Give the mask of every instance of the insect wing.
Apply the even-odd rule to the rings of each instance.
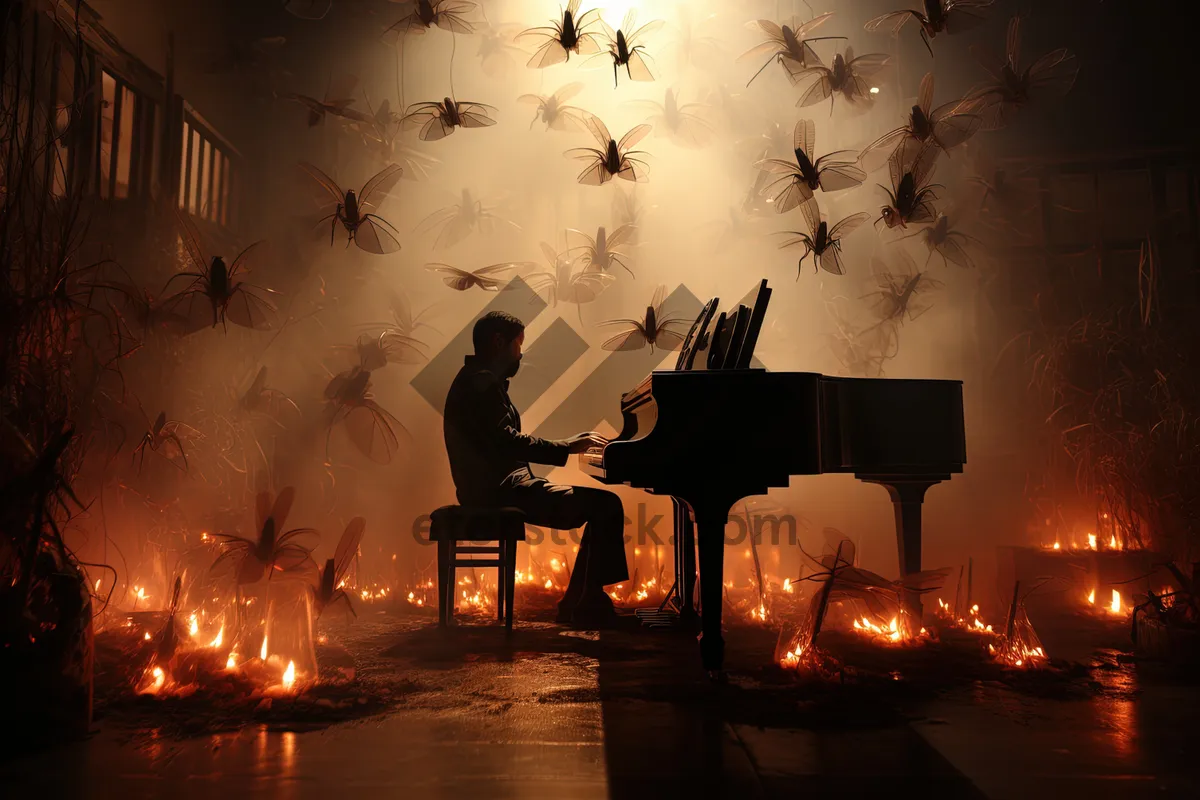
[[[815,159],[815,143],[816,127],[812,120],[802,119],[797,122],[794,130],[793,139],[793,149],[798,149],[803,151],[807,155],[810,160]]]
[[[256,330],[271,330],[274,326],[276,310],[272,304],[253,293],[250,289],[243,285],[238,287],[232,292],[224,315],[228,321],[240,326]]]
[[[923,21],[923,15],[914,10],[906,9],[901,11],[893,11],[874,18],[865,23],[865,30],[873,33],[883,28],[893,36],[897,35],[909,20]]]
[[[866,177],[866,173],[856,165],[852,164],[839,162],[830,164],[821,168],[819,175],[819,184],[821,189],[826,192],[842,190],[855,187],[861,185]]]
[[[378,208],[394,188],[402,176],[403,168],[397,164],[389,164],[366,182],[358,196],[359,210],[364,210],[368,207]]]
[[[336,547],[334,557],[334,566],[335,584],[345,577],[356,554],[365,531],[366,522],[364,517],[356,517],[349,522]]]
[[[638,326],[606,339],[601,346],[604,350],[613,352],[639,350],[646,346],[648,341],[643,328]]]
[[[399,251],[402,247],[396,237],[389,231],[381,218],[364,218],[357,229],[355,236],[355,244],[361,249],[366,252],[379,255],[385,255]]]

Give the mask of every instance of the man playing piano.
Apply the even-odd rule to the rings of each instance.
[[[621,499],[609,490],[554,484],[533,475],[529,463],[565,466],[569,455],[607,444],[597,432],[584,432],[564,440],[546,440],[522,433],[519,414],[508,395],[509,380],[519,371],[525,327],[519,319],[498,310],[483,316],[473,328],[474,355],[468,357],[449,389],[444,416],[444,434],[452,475],[461,505],[517,507],[525,512],[528,524],[564,531],[586,525],[568,587],[558,609],[558,621],[593,626],[609,623],[616,616],[604,586],[629,580],[624,544],[624,514]]]

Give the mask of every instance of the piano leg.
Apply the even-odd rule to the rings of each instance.
[[[945,480],[950,476],[911,476],[874,476],[858,475],[863,482],[879,484],[886,488],[893,503],[901,575],[905,576],[922,571],[922,511],[924,495],[930,487]],[[920,595],[915,592],[906,592],[904,600],[906,609],[913,619],[919,622],[923,613]]]
[[[711,674],[719,674],[723,668],[724,642],[722,631],[722,616],[724,589],[723,580],[725,529],[732,503],[709,502],[704,504],[692,504],[692,510],[696,525],[696,534],[698,546],[701,614],[701,631],[700,644],[703,666]]]
[[[697,617],[694,603],[696,572],[695,530],[690,507],[683,501],[672,496],[674,522],[673,529],[674,539],[673,544],[675,567],[674,603],[679,614],[681,623],[691,623]]]

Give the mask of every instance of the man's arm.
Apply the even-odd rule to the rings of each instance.
[[[502,388],[495,376],[482,373],[476,376],[473,403],[475,432],[482,445],[496,453],[515,460],[564,467],[572,450],[571,441],[543,439],[521,432],[508,424],[506,419],[508,411]]]

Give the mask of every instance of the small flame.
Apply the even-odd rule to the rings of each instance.
[[[98,592],[100,587],[101,581],[101,579],[97,578],[94,585],[94,590]]]
[[[544,584],[544,588],[548,590],[553,588],[553,584],[551,580],[547,577]]]
[[[151,635],[148,631],[144,633],[144,640],[148,640],[147,641],[151,639]]]
[[[190,615],[189,622],[189,636],[196,637],[199,633],[199,629],[197,617],[195,613]]]
[[[267,659],[268,649],[268,638],[264,635],[263,641],[260,650],[260,659],[264,661]]]
[[[282,677],[282,684],[285,689],[291,689],[295,681],[295,668],[294,661],[289,661],[288,665]]]
[[[1061,549],[1061,545],[1057,540],[1053,545],[1053,549],[1055,550],[1059,550]]]
[[[1095,589],[1092,589],[1087,596],[1087,600],[1089,604],[1095,604]]]
[[[223,640],[223,633],[224,629],[222,625],[213,641],[210,643],[210,647],[214,648],[220,648],[222,644]]]
[[[149,690],[152,693],[157,693],[163,686],[165,682],[165,674],[162,668],[157,666],[152,669],[152,674],[154,678],[154,682],[151,686]]]
[[[790,578],[785,578],[783,584],[783,588],[784,592],[789,593],[793,593],[793,587]]]
[[[1115,535],[1112,535],[1110,538],[1109,547],[1113,549],[1118,549],[1118,544]]]
[[[1110,607],[1111,612],[1116,613],[1121,613],[1122,607],[1122,603],[1121,596],[1118,590],[1114,589],[1112,591],[1112,597]]]
[[[557,558],[553,558],[550,562],[551,569],[556,571],[561,570],[563,565]]]
[[[237,653],[231,652],[228,657],[225,665],[227,670],[231,670],[237,668]]]
[[[1087,534],[1088,541],[1088,545],[1089,549],[1096,550],[1097,548],[1097,536],[1093,533]]]

